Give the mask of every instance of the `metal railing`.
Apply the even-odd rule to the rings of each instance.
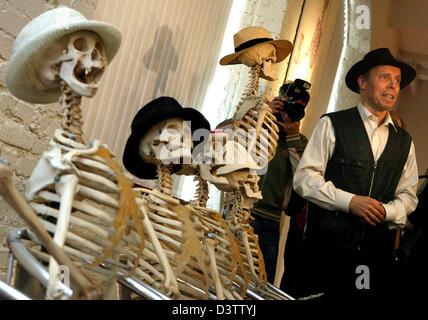
[[[0,280],[0,300],[31,300],[30,298],[8,284]]]
[[[25,229],[12,228],[8,233],[6,239],[11,255],[11,259],[9,263],[8,270],[6,278],[8,283],[3,284],[13,289],[17,292],[20,292],[10,286],[13,270],[13,259],[16,259],[24,269],[40,283],[43,287],[47,288],[49,280],[49,273],[31,253],[27,249],[23,244],[21,240],[23,238],[28,238]],[[170,300],[168,297],[136,278],[132,277],[118,279],[119,284],[127,288],[145,299],[152,300]],[[58,281],[58,288],[62,290],[67,297],[72,297],[73,293],[73,290],[62,283]],[[9,292],[5,290],[5,294]]]
[[[9,299],[30,299],[11,286],[14,259],[16,259],[22,267],[44,287],[47,288],[49,281],[49,274],[45,267],[32,255],[20,240],[28,237],[26,229],[13,228],[8,232],[6,240],[10,251],[10,257],[6,279],[6,283],[2,283],[0,289],[0,298]],[[124,275],[119,274],[118,284],[130,290],[144,299],[153,300],[170,300],[172,299],[135,277],[120,277]],[[253,285],[249,284],[247,290],[248,297],[255,300],[277,299],[284,300],[296,300],[268,282],[264,288],[257,289]],[[62,283],[58,281],[58,288],[62,290],[67,297],[72,297],[74,291]],[[213,292],[210,292],[210,299],[217,299]],[[183,284],[190,285],[179,279]]]

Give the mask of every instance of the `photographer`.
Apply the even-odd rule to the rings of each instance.
[[[262,193],[263,199],[256,203],[251,213],[255,219],[251,224],[259,238],[259,243],[264,257],[268,281],[273,284],[274,280],[278,255],[280,232],[280,224],[281,216],[283,211],[288,214],[287,209],[292,191],[292,182],[294,172],[302,155],[307,143],[307,138],[300,133],[300,121],[304,116],[304,110],[310,98],[308,91],[310,84],[297,78],[295,82],[285,84],[280,88],[279,97],[275,97],[269,105],[273,113],[276,117],[278,121],[276,122],[280,131],[276,154],[268,164],[268,168],[266,174],[260,176],[259,187]],[[302,208],[297,204],[296,208]]]

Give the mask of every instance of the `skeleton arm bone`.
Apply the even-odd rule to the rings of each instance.
[[[217,298],[220,300],[224,300],[224,296],[223,287],[220,278],[217,265],[216,264],[215,247],[217,246],[218,242],[218,241],[212,238],[208,238],[204,241],[206,242],[206,246],[210,260],[210,268],[211,274],[213,277],[214,282],[216,291]]]
[[[178,295],[178,285],[174,274],[163,249],[155,232],[147,214],[148,210],[146,206],[143,202],[138,203],[138,200],[137,202],[140,207],[144,217],[142,221],[144,227],[158,256],[165,273],[165,286],[172,292],[176,295]]]
[[[63,247],[65,242],[66,235],[68,228],[71,212],[73,199],[77,188],[77,184],[78,180],[75,175],[62,175],[59,181],[56,185],[57,192],[61,197],[59,214],[56,226],[56,228],[53,240],[58,246]],[[51,257],[49,265],[49,283],[47,292],[47,296],[54,297],[57,291],[57,282],[59,267],[54,257]]]
[[[90,149],[82,150],[75,150],[71,151],[64,155],[63,161],[66,163],[71,163],[73,157],[76,157],[82,155],[90,155],[96,153],[101,145],[101,143],[99,140],[95,140],[93,141],[93,145]]]

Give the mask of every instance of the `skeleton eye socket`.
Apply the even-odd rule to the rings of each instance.
[[[74,40],[73,45],[76,50],[84,52],[88,50],[88,48],[86,40],[83,38],[76,38],[78,39]]]
[[[179,128],[177,124],[169,124],[166,129],[167,129],[168,132],[175,133],[179,131]]]
[[[94,60],[98,58],[98,51],[96,50],[92,50],[91,54],[91,58]]]
[[[98,52],[102,53],[103,51],[103,46],[100,42],[96,41],[95,46],[95,47],[98,51]]]

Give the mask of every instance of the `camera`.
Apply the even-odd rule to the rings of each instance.
[[[310,83],[301,79],[297,79],[293,82],[289,83],[283,85],[280,90],[279,96],[282,98],[288,97],[288,100],[283,100],[283,110],[288,116],[292,122],[298,121],[302,119],[305,115],[305,106],[301,103],[297,102],[297,100],[303,100],[307,104],[309,100],[309,93],[306,91],[310,89],[311,85]],[[276,114],[275,116],[279,122],[283,122],[282,118],[280,114]]]

